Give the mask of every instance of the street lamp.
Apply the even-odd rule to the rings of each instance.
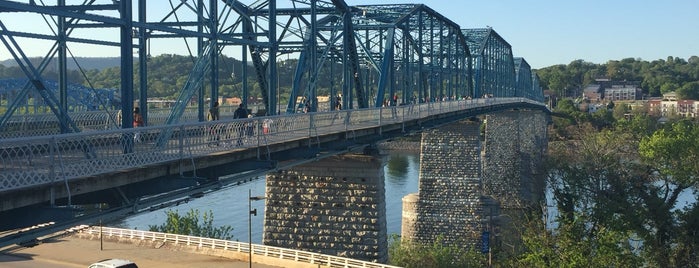
[[[252,215],[257,216],[257,209],[252,209],[251,205],[252,201],[264,200],[266,198],[263,196],[252,196],[252,191],[253,190],[249,189],[249,199],[248,197],[249,203],[249,227],[249,267],[252,268],[252,244],[251,240],[252,236],[252,225],[251,221],[252,219]]]

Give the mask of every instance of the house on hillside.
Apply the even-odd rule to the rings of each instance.
[[[583,99],[592,102],[600,102],[603,96],[602,94],[603,90],[602,86],[599,84],[590,84],[583,89]]]
[[[583,90],[583,99],[593,102],[599,102],[639,100],[642,99],[642,91],[640,87],[640,82],[618,81],[613,81],[609,79],[596,79],[595,83],[587,85]]]

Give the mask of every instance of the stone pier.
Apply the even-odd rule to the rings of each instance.
[[[383,173],[384,159],[379,157],[363,155],[342,155],[321,160],[287,170],[269,174],[266,181],[266,203],[263,240],[265,245],[296,249],[383,263],[388,259],[388,251],[385,205],[385,185]]]
[[[485,143],[483,163],[483,184],[484,194],[492,197],[500,203],[500,211],[498,215],[494,215],[494,220],[488,220],[489,225],[493,231],[494,245],[505,254],[516,254],[521,246],[521,235],[517,226],[521,226],[525,221],[527,217],[539,217],[535,214],[541,211],[539,206],[544,199],[545,180],[539,170],[546,149],[547,139],[547,117],[542,111],[515,110],[486,115],[485,126]]]
[[[490,196],[499,201],[503,209],[520,209],[538,205],[543,198],[543,177],[537,176],[546,146],[546,115],[539,111],[522,111],[518,110],[486,115],[485,124],[485,141],[483,163],[483,184],[484,194]]]
[[[480,122],[465,120],[446,125],[423,133],[421,145],[419,184],[419,193],[406,196],[403,200],[403,214],[402,238],[421,243],[431,243],[441,238],[443,243],[449,245],[459,245],[478,246],[484,225],[483,216],[483,201],[480,174],[481,169],[480,158],[481,148],[479,134]]]
[[[530,211],[543,200],[544,179],[538,171],[546,148],[547,115],[540,111],[516,110],[486,115],[484,138],[481,137],[481,123],[474,120],[466,120],[449,124],[423,133],[421,143],[419,192],[403,197],[402,238],[420,243],[432,243],[441,238],[443,244],[479,248],[485,246],[497,250],[507,246],[515,253],[519,243],[519,235],[514,226],[522,222]],[[488,245],[483,244],[485,231],[489,234]]]

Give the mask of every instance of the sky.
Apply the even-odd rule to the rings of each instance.
[[[514,57],[522,57],[535,69],[561,64],[566,64],[579,59],[594,63],[604,63],[610,60],[620,60],[626,58],[638,58],[649,61],[666,58],[670,56],[687,59],[694,55],[699,55],[699,0],[589,0],[581,1],[547,0],[524,1],[518,0],[430,0],[416,1],[374,0],[345,0],[351,5],[407,3],[424,4],[456,23],[462,28],[478,28],[491,27],[511,45]],[[0,19],[9,30],[50,33],[42,18],[25,15],[0,14]],[[70,45],[71,53],[76,56],[94,57],[101,56],[118,57],[118,48],[92,45]],[[152,40],[151,55],[166,53],[187,55],[187,44],[181,41],[174,45],[162,40]],[[51,42],[17,38],[22,50],[29,56],[43,56],[52,44]],[[150,0],[149,4],[149,15],[170,11],[168,0]],[[73,35],[87,37],[94,35],[107,35],[109,40],[118,40],[118,31],[91,32],[81,28]],[[5,45],[0,45],[0,61],[12,57]],[[242,0],[243,4],[253,2]],[[52,4],[56,1],[44,1]],[[195,45],[190,41],[190,48]],[[25,23],[29,20],[36,23]]]

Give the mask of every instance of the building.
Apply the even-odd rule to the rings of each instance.
[[[642,91],[640,87],[640,82],[628,81],[613,81],[609,79],[596,79],[594,84],[590,84],[583,89],[583,99],[593,102],[600,102],[636,100],[642,99]]]
[[[599,84],[591,84],[589,85],[583,89],[583,99],[588,100],[592,102],[600,102],[603,96],[603,89],[601,85]]]
[[[614,101],[633,100],[637,100],[641,99],[642,93],[640,87],[633,85],[613,85],[609,88],[604,88],[604,101]]]

